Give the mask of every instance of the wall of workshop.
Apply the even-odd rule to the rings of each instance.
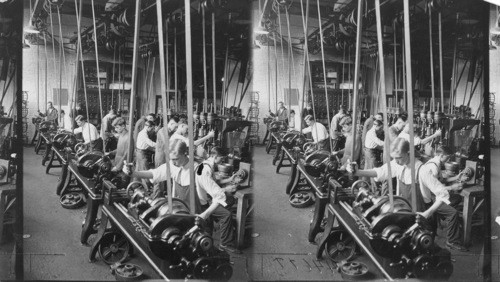
[[[289,61],[288,56],[287,49],[284,50],[284,54],[282,54],[279,45],[277,49],[277,56],[275,56],[275,51],[274,46],[261,46],[260,49],[253,49],[253,56],[254,68],[253,91],[259,92],[259,135],[262,139],[266,132],[266,126],[263,122],[263,118],[269,116],[268,111],[276,112],[277,107],[276,104],[280,101],[285,101],[284,96],[284,89],[289,87],[288,70],[290,63],[294,70],[292,70],[291,89],[298,89],[299,97],[299,105],[291,108],[296,112],[295,119],[296,128],[300,127],[300,119],[301,107],[303,96],[304,72],[304,55],[296,52],[293,55],[294,59]],[[278,72],[278,76],[276,80],[276,66]],[[276,82],[278,85],[278,90],[276,93]],[[287,103],[284,107],[289,108]]]
[[[500,120],[500,80],[498,79],[500,76],[500,50],[490,50],[489,57],[490,62],[489,66],[490,70],[489,77],[490,75],[489,84],[489,92],[492,93],[495,98],[494,105],[494,129],[493,135],[497,143],[493,145],[499,145],[500,137],[500,128],[499,124]],[[485,107],[489,105],[489,103],[485,103]],[[493,114],[493,111],[490,110],[490,114]]]
[[[66,52],[66,60],[64,65],[61,81],[60,79],[59,67],[60,63],[58,46],[55,48],[56,53],[53,53],[51,44],[47,45],[47,73],[45,70],[45,50],[43,45],[31,45],[30,48],[23,49],[23,91],[28,92],[28,120],[37,115],[38,109],[43,113],[46,108],[47,102],[52,101],[53,89],[59,89],[60,85],[60,80],[63,89],[67,89],[70,97],[72,96],[73,83],[75,76],[75,70],[76,52],[70,53]],[[28,136],[32,138],[35,128],[30,121],[28,129]],[[64,121],[66,128],[70,129],[71,125],[67,114]],[[68,105],[62,105],[61,109],[68,113]],[[54,107],[59,110],[59,105],[54,103]],[[45,77],[47,77],[47,86],[45,86]]]
[[[277,48],[278,74],[278,95],[276,95],[276,77],[275,73],[276,67],[276,63],[274,47],[262,46],[260,49],[254,49],[254,84],[253,82],[254,91],[258,91],[260,95],[260,123],[259,130],[261,138],[264,137],[266,128],[262,118],[266,117],[269,109],[274,112],[276,111],[276,103],[284,100],[283,88],[288,88],[288,70],[289,62],[286,48],[283,56],[279,47]],[[303,96],[304,78],[304,54],[294,52],[294,60],[291,61],[293,66],[291,87],[299,90],[299,105],[291,107],[296,112],[295,120],[297,129],[301,121],[300,116]],[[376,87],[378,87],[378,77],[375,73],[375,66],[376,60],[364,58],[363,63],[366,67],[366,83],[365,87],[368,97],[366,106],[370,114],[382,107],[372,106],[376,101],[381,102],[375,98],[378,94]],[[392,55],[385,58],[385,70],[386,92],[390,94],[393,90],[393,69],[392,71],[393,59]],[[321,54],[311,55],[310,53],[309,57],[311,61],[321,60]],[[342,58],[327,56],[326,60],[332,60],[342,63]],[[324,95],[324,92],[318,93],[315,95]],[[345,72],[349,71],[346,63]],[[268,85],[269,81],[271,86],[268,92]],[[268,48],[270,53],[268,59]],[[269,73],[268,70],[268,61],[269,63]]]
[[[60,81],[63,89],[67,89],[69,94],[69,103],[60,106],[66,114],[64,118],[64,125],[67,130],[71,129],[71,122],[68,113],[74,93],[73,88],[76,75],[76,68],[75,64],[77,61],[75,51],[65,51],[65,60],[63,66],[62,80],[60,79],[59,66],[60,61],[59,54],[59,50],[56,45],[55,54],[52,49],[52,45],[48,41],[47,52],[47,58],[48,62],[47,66],[48,72],[45,71],[45,49],[43,45],[39,46],[39,54],[37,54],[37,45],[33,45],[29,48],[23,50],[23,91],[28,91],[28,120],[37,115],[38,108],[44,113],[47,102],[52,101],[53,89],[59,89]],[[143,76],[143,70],[139,69],[137,82],[138,88],[138,105],[145,103],[146,99],[142,92]],[[113,54],[103,53],[99,55],[99,62],[113,62]],[[83,55],[84,60],[95,60],[95,52],[90,52]],[[28,137],[32,138],[35,128],[30,121],[28,129]],[[47,100],[45,96],[45,76],[47,76]],[[37,62],[39,62],[39,77],[37,73]],[[39,95],[37,99],[37,83],[39,86]],[[55,108],[59,110],[59,104],[54,104]],[[82,68],[78,66],[79,70]]]
[[[471,92],[473,85],[479,77],[479,70],[476,70],[476,75],[473,82],[468,82],[467,79],[469,75],[469,69],[470,62],[466,67],[462,78],[457,88],[456,95],[455,106],[459,106],[464,104],[464,97],[466,106],[471,96]],[[481,80],[473,94],[472,99],[470,103],[470,107],[474,116],[481,109],[482,112],[483,106],[482,99],[484,86],[482,80]],[[458,69],[461,71],[466,61],[460,61],[458,64]],[[439,89],[439,85],[436,85],[436,97],[440,94]]]
[[[500,119],[500,80],[498,79],[500,76],[500,46],[497,46],[497,48],[493,50],[489,50],[489,92],[493,94],[495,98],[494,105],[494,126],[495,130],[492,134],[494,136],[497,143],[494,145],[500,145],[498,142],[500,141],[500,125],[499,127]],[[496,24],[497,18],[496,6],[490,4],[490,28],[497,26]],[[489,103],[485,103],[485,107],[489,105]],[[493,113],[490,109],[490,114]]]
[[[156,56],[154,70],[152,74],[153,67],[151,65],[147,73],[143,72],[142,80],[147,83],[147,92],[144,93],[144,85],[139,90],[139,102],[142,106],[140,108],[144,113],[156,111],[156,97],[161,95],[161,79],[159,57]],[[239,83],[238,78],[241,71],[241,64],[237,65],[233,78],[228,86],[227,107],[231,107],[235,102],[235,106],[238,106],[240,100],[243,83]],[[246,118],[250,105],[252,88],[252,84],[250,84],[245,95],[242,100],[240,108],[242,109],[242,113]],[[174,104],[174,89],[173,76],[174,78],[173,67],[169,74],[171,76],[169,88],[170,92],[170,103]],[[221,102],[221,87],[216,88],[217,94],[217,111],[220,112]],[[230,60],[228,65],[229,73],[229,77],[237,61]],[[210,82],[212,79],[212,69],[210,64],[207,74],[207,80]],[[212,100],[213,92],[211,84],[209,83],[208,94],[209,100]],[[185,90],[186,85],[178,84],[178,91]],[[185,76],[185,73],[178,73],[179,78]],[[202,101],[200,101],[199,108],[200,112],[202,109]],[[151,84],[151,74],[154,77]],[[161,104],[161,98],[157,101]],[[247,79],[251,75],[247,74]],[[151,57],[151,64],[153,59]]]

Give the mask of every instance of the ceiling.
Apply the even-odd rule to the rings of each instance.
[[[226,50],[225,42],[229,40],[229,49],[232,56],[248,53],[249,16],[248,11],[249,3],[245,0],[208,0],[205,6],[206,15],[205,19],[206,27],[206,43],[211,44],[211,19],[212,11],[215,15],[216,37],[216,47],[218,55],[223,55]],[[99,52],[105,54],[112,54],[115,47],[124,46],[126,57],[131,57],[132,52],[135,0],[94,0],[95,19],[97,28]],[[61,17],[62,40],[66,50],[75,50],[78,37],[75,2],[82,6],[81,34],[84,52],[93,52],[94,48],[93,35],[94,34],[92,0],[51,0],[57,3],[61,2],[59,10]],[[32,21],[35,26],[44,30],[50,45],[53,36],[55,44],[59,44],[60,38],[57,5],[50,6],[45,0],[30,0],[34,2],[32,8]],[[157,46],[157,21],[156,0],[143,0],[141,5],[140,46]],[[176,31],[178,43],[184,43],[184,0],[162,0],[163,18],[169,22],[168,34],[171,43],[173,42],[174,30],[173,25],[177,26]],[[202,34],[202,21],[200,1],[191,1],[191,35]],[[193,51],[197,50],[203,46],[202,36],[192,36]],[[229,23],[228,17],[229,13],[232,19]],[[153,47],[153,55],[156,51],[157,47]],[[52,17],[52,26],[49,22]]]
[[[335,1],[319,0],[319,9],[322,20],[318,20],[318,1],[312,0],[258,0],[262,20],[260,25],[270,31],[269,35],[260,36],[260,42],[264,45],[273,45],[275,37],[279,43],[282,39],[285,45],[291,40],[296,51],[303,50],[304,37],[303,12],[305,15],[309,3],[307,38],[310,52],[315,53],[320,52],[319,29],[320,21],[323,29],[325,52],[338,57],[343,56],[344,46],[350,46],[354,49],[356,30],[356,13],[358,0],[339,0]],[[473,5],[467,0],[433,0],[432,24],[433,44],[438,46],[438,13],[441,11],[443,58],[452,58],[456,35],[458,37],[457,46],[463,56],[470,56],[473,51],[481,51],[482,45],[479,39],[482,35],[483,21],[487,19],[486,15],[487,11],[481,1]],[[410,23],[412,46],[412,55],[416,57],[423,56],[429,58],[429,14],[426,5],[429,1],[413,0],[410,3]],[[401,46],[402,41],[403,15],[402,17],[403,1],[397,0],[381,0],[381,15],[383,28],[384,52],[391,54],[393,49],[394,31],[396,31],[396,42]],[[376,27],[374,5],[375,1],[366,1],[368,6],[364,8],[362,44],[362,54],[376,54],[377,50]],[[291,38],[289,38],[286,18],[288,12]],[[460,21],[455,20],[458,12]],[[392,28],[394,21],[396,29]]]
[[[61,40],[66,51],[75,53],[79,35],[82,39],[83,51],[91,56],[95,53],[94,39],[93,10],[95,14],[95,19],[99,58],[118,58],[119,53],[123,54],[122,62],[131,63],[133,52],[133,28],[135,20],[135,0],[94,0],[94,10],[91,0],[50,0],[61,5],[51,5],[45,0],[31,0],[33,3],[31,12],[32,16],[32,24],[43,32],[29,39],[30,44],[44,44],[43,39],[45,35],[48,45],[53,43],[58,46]],[[203,84],[203,46],[206,46],[207,67],[212,65],[212,13],[215,21],[215,54],[217,66],[217,80],[219,84],[223,74],[226,51],[229,59],[244,62],[249,61],[250,53],[250,0],[217,0],[195,1],[191,0],[191,29],[193,72],[193,78],[195,85]],[[176,39],[177,65],[182,71],[185,67],[185,12],[183,0],[162,0],[163,27],[168,33],[170,61],[173,66],[174,37]],[[158,54],[157,9],[155,0],[141,0],[141,11],[139,41],[139,52],[142,58],[151,58]],[[76,11],[81,9],[82,16],[80,33],[78,33]],[[205,10],[205,24],[206,38],[204,42],[202,35],[203,29],[202,14]],[[211,79],[211,68],[207,68]],[[182,76],[179,85],[183,85]],[[59,13],[61,18],[61,24],[59,24]],[[143,59],[139,64],[145,63]],[[25,5],[25,10],[30,8]]]

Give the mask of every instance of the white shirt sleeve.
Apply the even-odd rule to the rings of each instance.
[[[381,181],[388,180],[389,176],[388,168],[388,164],[387,163],[377,168],[372,169],[376,172],[377,176],[373,179],[376,181]],[[399,165],[394,161],[396,160],[392,160],[390,163],[391,167],[391,178],[392,178],[396,177],[402,173],[403,168],[404,167]]]
[[[311,130],[311,126],[309,126],[307,127],[303,129],[302,128],[302,133],[306,134],[311,132],[312,128]]]
[[[89,127],[89,131],[90,131],[89,133],[90,141],[93,141],[98,139],[99,137],[99,132],[98,132],[96,127],[94,125],[87,122],[87,124]]]
[[[168,180],[167,179],[166,172],[166,164],[163,164],[158,167],[153,169],[148,170],[153,174],[152,182],[155,183],[157,183]],[[171,172],[172,174],[172,171]]]
[[[428,188],[435,196],[436,200],[440,200],[446,204],[450,204],[449,197],[449,193],[444,184],[439,181],[438,176],[439,171],[435,165],[431,164],[426,164],[422,166],[420,171],[419,180],[421,184]]]
[[[366,134],[365,141],[365,147],[372,149],[376,148],[376,146],[380,146],[383,147],[384,145],[384,141],[380,140],[377,136],[375,131],[372,127]]]
[[[212,177],[212,172],[210,168],[206,167],[204,167],[201,175],[200,176],[196,175],[197,178],[198,176],[199,183],[202,189],[206,191],[212,198],[212,202],[216,202],[223,206],[227,206],[226,201],[226,197],[224,192],[220,187],[214,180]]]
[[[138,135],[137,137],[137,141],[136,148],[139,149],[144,150],[148,148],[149,147],[156,147],[156,143],[154,142],[150,139],[149,138],[146,131],[145,130],[141,130]]]

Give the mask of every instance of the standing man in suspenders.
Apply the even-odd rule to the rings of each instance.
[[[458,179],[458,176],[445,179],[441,178],[441,165],[448,161],[453,152],[448,146],[439,146],[436,151],[436,156],[423,165],[418,178],[419,180],[421,193],[425,204],[425,208],[421,215],[431,220],[434,229],[437,229],[437,219],[443,219],[447,224],[446,230],[447,232],[447,241],[446,245],[451,249],[461,251],[468,251],[463,245],[460,238],[462,238],[459,223],[459,211],[455,208],[461,200],[460,194],[450,192],[460,191],[463,187],[463,183],[456,183],[449,185],[445,185]]]
[[[230,184],[223,188],[215,181],[214,169],[216,165],[221,163],[224,158],[221,148],[215,147],[211,150],[209,158],[199,165],[196,169],[196,173],[195,177],[197,192],[200,201],[202,212],[199,216],[206,220],[219,222],[221,237],[220,249],[233,253],[242,253],[236,247],[234,243],[234,224],[232,218],[232,214],[229,208],[234,202],[234,197],[230,194],[236,191],[237,185]],[[228,184],[233,180],[234,176],[218,182],[221,184]]]

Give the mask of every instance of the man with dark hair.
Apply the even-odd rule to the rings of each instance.
[[[45,117],[45,121],[51,121],[55,123],[56,124],[58,124],[58,113],[57,108],[56,110],[54,106],[53,108],[53,104],[52,102],[48,102],[47,105],[48,106],[46,111],[45,113],[41,113],[39,110],[38,113],[41,117]]]
[[[383,113],[378,113],[374,115],[373,115],[366,119],[366,121],[364,122],[362,134],[362,140],[364,141],[366,137],[367,132],[371,129],[373,125],[375,120],[379,120],[379,121],[383,122]],[[378,138],[382,140],[380,137]],[[382,132],[383,134],[383,131]]]
[[[108,153],[108,155],[114,156],[113,166],[112,171],[118,171],[122,170],[123,165],[123,161],[127,159],[128,153],[129,139],[128,128],[127,130],[125,119],[118,117],[113,120],[112,125],[114,129],[118,135],[117,148],[114,150]]]
[[[371,129],[367,131],[364,141],[364,154],[365,164],[364,169],[370,169],[381,166],[381,153],[383,150],[384,145],[384,141],[378,138],[378,133],[383,131],[383,125],[382,121],[378,120],[374,120],[373,125]]]
[[[407,122],[407,115],[403,113],[399,115],[397,120],[393,125],[389,127],[389,140],[391,144],[399,135],[402,131]]]
[[[112,132],[113,127],[112,124],[113,121],[116,117],[116,112],[114,109],[110,109],[108,113],[103,117],[101,125],[100,137],[104,140],[105,144],[105,150],[113,150],[116,144],[116,140],[114,140],[114,136]]]
[[[275,115],[277,121],[283,121],[286,123],[288,123],[288,111],[284,105],[285,104],[281,101],[279,102],[278,103],[278,107],[277,111]]]
[[[340,125],[340,121],[346,116],[347,116],[345,109],[341,108],[340,108],[339,112],[335,115],[333,117],[331,121],[330,128],[330,136],[333,142],[332,141],[333,148],[330,148],[334,151],[338,151],[340,149],[343,142],[341,142],[343,134],[342,133],[342,126]]]
[[[288,129],[291,130],[296,130],[295,125],[295,112],[293,109],[291,110],[290,111],[288,123]]]
[[[95,126],[87,121],[86,118],[81,115],[80,115],[75,118],[76,123],[79,127],[74,129],[74,134],[80,133],[83,135],[84,143],[84,144],[88,144],[90,146],[91,150],[97,150],[102,151],[103,147],[103,143]]]
[[[141,132],[143,130],[146,121],[154,122],[155,118],[155,114],[151,113],[150,114],[143,116],[137,120],[136,125],[135,123],[133,138],[134,136],[134,141],[137,142],[137,137],[140,131]]]
[[[362,141],[360,132],[353,132],[353,119],[349,116],[345,116],[339,123],[342,128],[342,132],[346,138],[345,146],[344,149],[339,150],[334,152],[334,154],[340,154],[342,157],[341,162],[342,166],[346,164],[348,160],[355,162],[359,162],[358,161],[361,155]],[[354,138],[356,138],[354,152],[352,152],[352,145],[354,141]]]
[[[459,224],[459,213],[455,207],[460,203],[462,197],[457,193],[449,193],[459,191],[464,188],[462,183],[456,183],[449,185],[444,185],[458,179],[458,175],[444,180],[441,175],[441,165],[448,161],[454,152],[447,146],[439,146],[436,151],[436,156],[423,165],[418,176],[420,189],[425,205],[425,211],[421,212],[421,215],[431,220],[434,229],[437,229],[437,220],[442,218],[447,224],[447,241],[446,245],[451,249],[462,251],[468,250],[462,246],[461,237],[461,232]]]
[[[329,138],[328,132],[324,125],[315,121],[313,117],[309,115],[304,118],[304,120],[308,126],[302,130],[302,133],[306,134],[307,133],[311,133],[314,143],[316,143],[319,150],[325,150],[329,151],[330,149]]]
[[[314,116],[314,112],[312,107],[312,103],[307,101],[306,108],[302,109],[301,116],[302,128],[308,127],[307,126],[304,119],[305,119],[305,117],[309,115]]]
[[[155,126],[153,122],[149,120],[145,122],[145,126],[139,133],[137,137],[136,150],[136,157],[137,169],[142,170],[149,169],[152,162],[151,158],[153,153],[156,146],[156,143],[149,138],[148,133],[155,130]]]
[[[83,104],[79,102],[76,105],[76,107],[71,109],[70,112],[69,118],[73,121],[73,128],[76,128],[77,126],[76,122],[74,119],[79,115],[86,117],[86,111],[83,107]]]

